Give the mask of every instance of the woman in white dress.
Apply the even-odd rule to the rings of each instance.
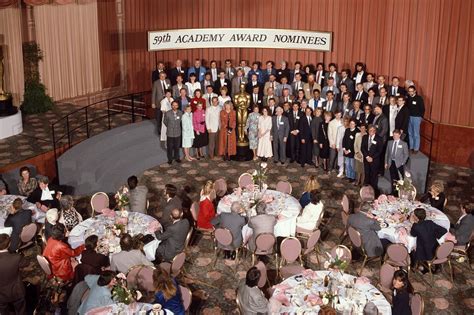
[[[305,206],[302,211],[301,215],[297,217],[297,221],[296,223],[297,227],[307,230],[311,231],[318,227],[323,216],[324,211],[323,210],[323,204],[320,199],[320,194],[318,190],[312,190],[310,193],[310,203]]]
[[[186,161],[191,161],[196,160],[190,155],[189,150],[193,144],[194,137],[193,120],[193,116],[190,105],[185,106],[185,111],[182,117],[182,145]]]
[[[222,109],[223,107],[225,102],[228,101],[232,101],[231,97],[228,94],[227,96],[228,90],[229,89],[225,86],[224,86],[220,88],[220,96],[218,97],[219,103],[219,105]]]
[[[160,104],[160,109],[162,112],[162,123],[160,140],[162,141],[166,141],[167,139],[167,128],[165,124],[163,122],[164,117],[166,112],[172,109],[171,107],[171,103],[173,102],[171,90],[166,90],[165,99],[164,97]]]
[[[189,77],[189,82],[186,82],[185,84],[188,90],[189,95],[194,95],[194,93],[197,89],[201,89],[201,85],[200,82],[196,82],[196,76],[193,72]]]
[[[271,140],[272,118],[268,115],[269,111],[267,107],[263,107],[262,114],[258,120],[258,138],[257,156],[258,156],[265,160],[273,156]]]

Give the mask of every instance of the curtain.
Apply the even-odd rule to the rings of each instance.
[[[19,4],[17,0],[0,0],[0,9],[3,8],[5,8]]]
[[[36,29],[36,40],[43,52],[44,58],[40,65],[40,70],[42,81],[47,87],[49,95],[56,100],[61,100],[96,92],[102,89],[101,81],[98,34],[97,2],[84,4],[52,5],[34,6],[34,14]]]
[[[20,103],[23,96],[24,84],[24,76],[22,50],[21,19],[21,10],[17,8],[8,8],[0,10],[0,45],[2,46],[4,58],[4,67],[5,71],[4,75],[5,85],[5,90],[10,93],[12,93],[14,105],[18,106]]]

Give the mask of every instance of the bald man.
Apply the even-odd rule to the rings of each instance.
[[[190,228],[188,220],[182,218],[182,212],[179,208],[174,208],[171,212],[170,217],[172,224],[167,227],[165,232],[157,231],[155,235],[158,240],[162,240],[156,251],[155,262],[159,264],[163,261],[170,262],[172,261],[174,257],[184,249],[184,245],[189,228]]]

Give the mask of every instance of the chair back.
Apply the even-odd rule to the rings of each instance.
[[[218,244],[227,249],[231,249],[233,241],[233,237],[231,232],[227,229],[225,228],[219,228],[214,231],[214,233],[215,239]]]
[[[138,272],[137,277],[138,286],[139,288],[148,292],[153,292],[155,289],[153,282],[153,279],[154,267],[150,266],[142,266]]]
[[[263,254],[261,255],[271,254],[273,251],[273,247],[276,241],[276,239],[274,235],[270,233],[261,233],[256,237],[255,244],[255,254]]]
[[[348,228],[348,234],[351,241],[355,247],[361,248],[362,246],[362,239],[360,233],[352,227],[350,225]]]
[[[180,285],[180,289],[183,305],[186,312],[189,308],[191,304],[192,300],[192,293],[190,289]]]
[[[227,192],[227,183],[225,179],[223,178],[219,178],[214,182],[214,186],[216,194],[219,197],[223,197]]]
[[[139,265],[131,268],[128,272],[126,276],[127,286],[129,288],[137,288],[138,286],[138,273],[141,271],[139,270],[143,267],[140,265]]]
[[[304,252],[304,255],[306,255],[313,251],[319,240],[321,235],[321,230],[317,229],[311,233],[308,239],[306,244],[306,248]]]
[[[349,214],[344,211],[341,211],[341,216],[344,227],[345,228],[347,228],[348,222],[348,220]]]
[[[186,255],[184,252],[179,252],[173,259],[171,265],[171,273],[174,277],[175,276],[179,275],[184,264],[185,263]]]
[[[417,293],[414,293],[411,297],[410,302],[410,306],[412,314],[413,315],[422,315],[424,312],[424,302],[422,297],[421,294]]]
[[[373,201],[375,198],[375,194],[374,189],[370,186],[363,186],[360,190],[360,197],[362,201]]]
[[[343,211],[347,214],[349,214],[349,200],[346,194],[344,194],[342,198],[341,204],[342,206]]]
[[[199,210],[199,202],[193,202],[190,209],[192,216],[195,222],[197,222]]]
[[[20,236],[20,238],[23,243],[27,243],[31,241],[35,236],[37,231],[37,227],[36,223],[31,223],[23,227]]]
[[[184,251],[186,251],[187,250],[190,243],[193,232],[193,227],[191,227],[188,232],[185,240],[184,247]]]
[[[432,262],[434,264],[440,264],[446,262],[454,248],[455,244],[451,241],[447,241],[442,244],[438,246],[435,256]]]
[[[276,186],[276,190],[283,193],[291,195],[292,191],[292,187],[290,183],[287,181],[279,181]]]
[[[240,315],[244,315],[245,314],[243,309],[239,296],[237,291],[236,298],[236,303],[238,307],[239,313]]]
[[[259,261],[255,266],[260,272],[260,277],[257,286],[260,288],[264,287],[267,281],[267,269],[265,265],[262,261]]]
[[[300,242],[297,238],[291,237],[286,237],[282,242],[280,246],[280,252],[283,259],[288,263],[292,263],[297,260],[300,256],[302,247]]]
[[[350,264],[352,260],[352,255],[350,249],[343,245],[339,245],[332,248],[331,253],[331,257],[336,258],[337,255],[340,260],[343,260]],[[339,251],[339,256],[338,254]]]
[[[380,277],[380,284],[383,289],[387,290],[391,290],[392,285],[393,275],[398,268],[390,265],[391,264],[385,263],[381,266],[379,275]]]
[[[241,174],[238,180],[238,184],[240,186],[238,187],[245,188],[250,185],[253,185],[253,178],[251,174],[247,173],[242,173],[244,174]]]
[[[399,243],[395,244],[391,244],[387,249],[387,253],[389,260],[390,260],[398,264],[405,265],[407,264],[408,260],[408,254],[409,256],[408,249],[402,244],[397,244]]]
[[[107,194],[103,192],[96,192],[91,198],[91,206],[94,212],[98,213],[102,213],[103,209],[108,208],[109,208],[109,198]]]
[[[40,266],[47,276],[50,276],[52,273],[49,261],[43,256],[41,255],[37,255],[37,260]]]
[[[81,297],[81,304],[87,299],[90,293],[90,289],[88,287],[84,292]]]

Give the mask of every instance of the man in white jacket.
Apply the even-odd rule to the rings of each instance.
[[[343,119],[343,123],[339,126],[337,130],[336,141],[337,156],[337,160],[339,171],[337,177],[340,178],[344,176],[344,165],[343,144],[343,139],[345,132],[346,129],[349,125],[349,117],[344,117]]]
[[[339,110],[335,110],[335,117],[330,123],[329,121],[328,130],[328,134],[330,150],[329,162],[329,166],[328,171],[332,171],[336,169],[336,159],[338,154],[337,151],[337,135],[339,127],[342,125],[342,114]]]

